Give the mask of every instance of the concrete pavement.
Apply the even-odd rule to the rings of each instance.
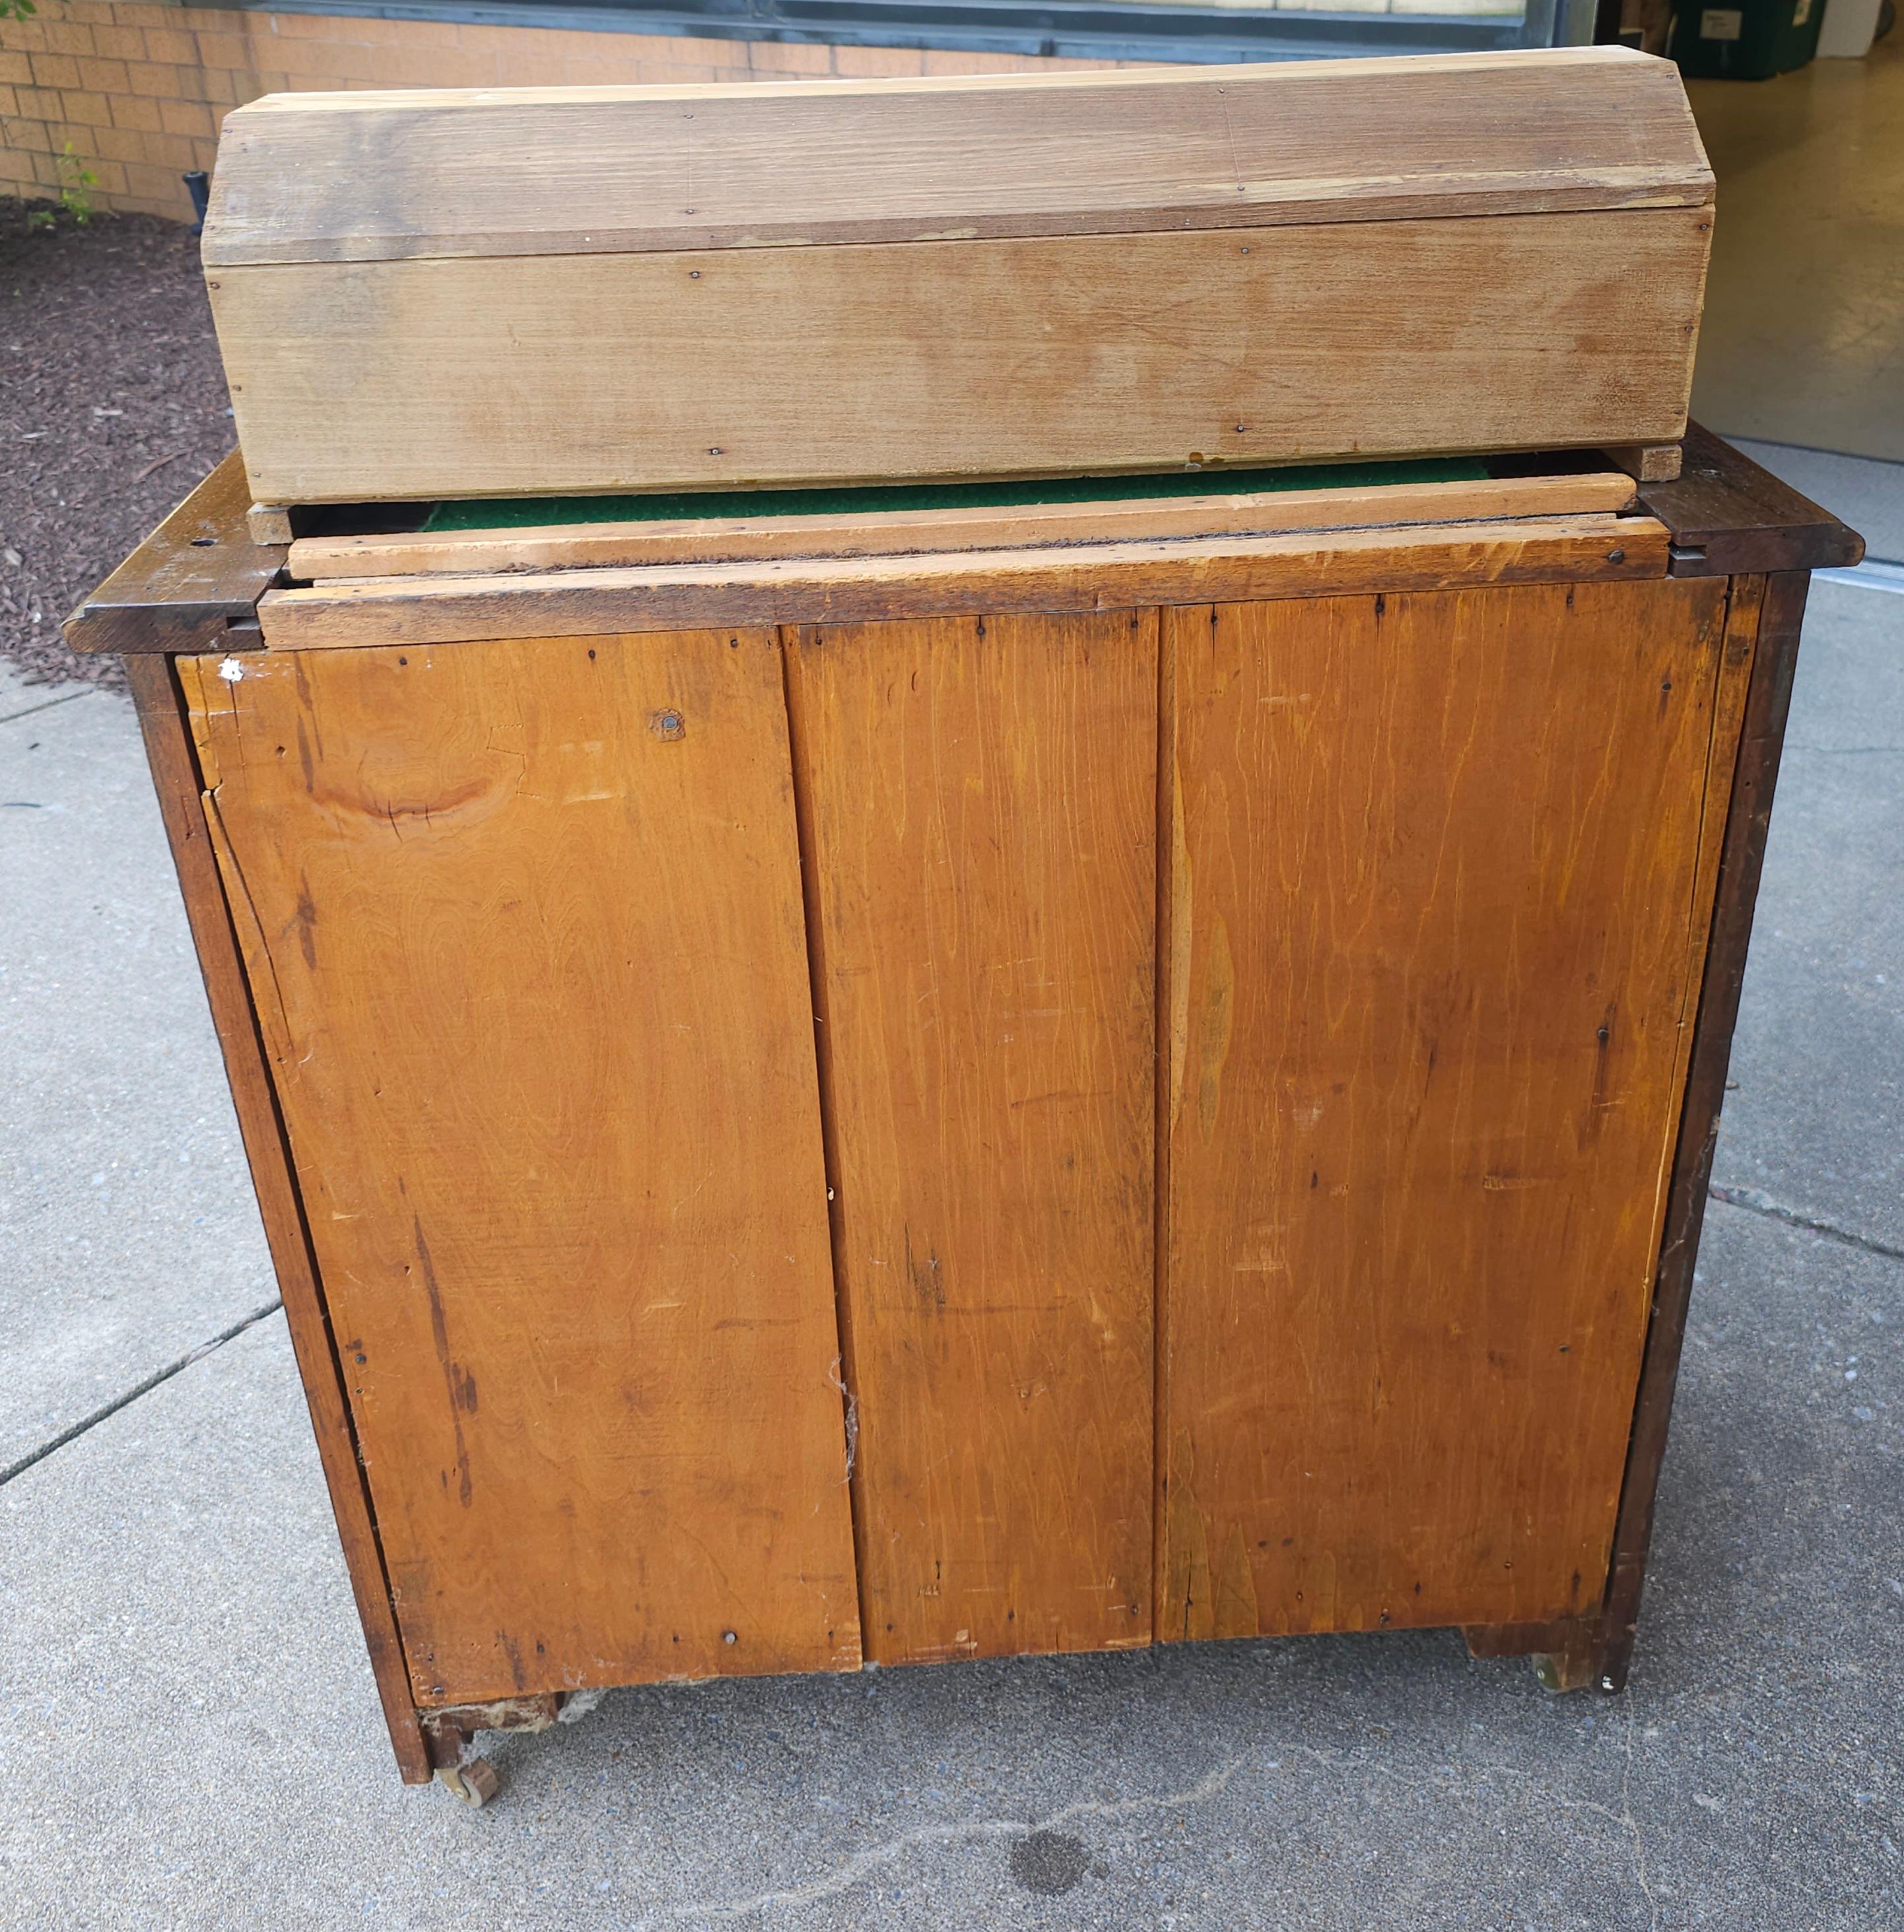
[[[127,702],[1,686],[1,808],[0,1466],[38,1455],[0,1490],[0,1928],[1871,1928],[1904,1922],[1904,1179],[1899,1098],[1904,1057],[1904,598],[1829,584],[1815,590],[1717,1174],[1740,1200],[1710,1210],[1638,1660],[1624,1698],[1549,1698],[1521,1663],[1474,1663],[1452,1633],[1194,1647],[1141,1654],[619,1693],[577,1725],[487,1744],[505,1772],[503,1801],[481,1815],[395,1783],[291,1361],[267,1260]],[[236,1328],[236,1336],[170,1375],[179,1358]]]

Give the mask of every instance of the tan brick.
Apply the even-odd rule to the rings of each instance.
[[[240,100],[239,86],[248,76],[234,70],[207,68],[200,72],[207,105],[221,114]]]
[[[497,62],[495,56],[469,52],[450,46],[410,49],[396,47],[379,52],[375,64],[375,77],[389,87],[458,87],[497,85]]]
[[[94,128],[110,126],[111,123],[108,100],[104,94],[91,91],[62,89],[62,98],[67,121]]]
[[[241,70],[253,64],[250,43],[243,35],[234,33],[201,33],[195,36],[200,64],[212,68],[230,70]]]
[[[188,136],[209,136],[215,124],[210,108],[200,103],[167,100],[158,102],[162,127],[167,133]]]
[[[123,166],[117,161],[101,159],[92,164],[92,170],[97,176],[95,188],[101,197],[125,192],[126,184]]]
[[[841,46],[833,48],[835,73],[843,78],[917,77],[924,73],[924,52],[920,50],[888,49]]]
[[[163,134],[148,134],[141,136],[146,148],[146,158],[152,162],[183,171],[196,165],[195,152],[192,142],[184,136]]]
[[[51,122],[62,118],[63,110],[59,95],[53,91],[22,86],[16,90],[19,113],[28,118]]]
[[[128,78],[133,94],[152,98],[184,98],[182,70],[172,66],[143,62],[128,63]]]
[[[197,64],[199,57],[195,35],[175,29],[146,28],[143,32],[147,60],[179,66]]]
[[[472,52],[493,54],[506,58],[530,52],[563,58],[572,50],[561,44],[585,38],[564,31],[533,31],[514,27],[501,27],[471,23],[458,27],[458,45]]]
[[[96,150],[101,158],[114,162],[140,161],[145,160],[144,135],[137,131],[113,126],[95,130],[92,137]]]
[[[158,101],[134,96],[111,96],[109,104],[113,124],[120,128],[137,131],[159,133],[163,127]]]
[[[512,55],[497,54],[493,57],[497,63],[497,85],[503,87],[557,86],[571,84],[569,70],[575,63],[559,57],[541,56],[532,51]]]
[[[957,50],[927,50],[924,54],[924,71],[927,75],[1000,74],[1047,71],[1063,64],[1038,57]]]
[[[29,52],[48,51],[44,24],[35,20],[23,20],[0,23],[0,45],[17,51]]]
[[[79,59],[80,85],[90,91],[107,93],[129,92],[129,78],[125,62],[115,59],[87,57]]]
[[[30,86],[32,82],[31,58],[25,53],[0,50],[0,82]]]
[[[40,88],[76,88],[82,85],[77,58],[65,54],[37,53],[31,57],[34,83]]]
[[[121,0],[112,8],[115,23],[122,26],[167,28],[178,26],[181,11],[175,7],[151,4],[128,4],[126,0]]]
[[[141,59],[144,58],[143,35],[138,28],[102,26],[94,29],[96,56],[119,59]]]
[[[637,70],[641,86],[699,85],[710,84],[721,78],[721,70],[713,67],[656,61],[642,61]]]
[[[49,17],[44,23],[48,51],[74,56],[89,55],[95,52],[92,29],[87,25]]]
[[[751,70],[764,74],[797,74],[809,75],[828,75],[833,71],[832,58],[834,50],[830,45],[802,43],[779,43],[761,41],[730,50],[724,64],[746,65]],[[737,62],[736,54],[745,55]]]

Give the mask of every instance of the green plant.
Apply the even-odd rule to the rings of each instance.
[[[68,141],[56,162],[61,182],[58,200],[77,225],[86,225],[95,212],[89,190],[98,183],[98,178],[76,155],[72,143]]]
[[[33,16],[37,11],[34,0],[0,0],[0,21],[23,19]]]

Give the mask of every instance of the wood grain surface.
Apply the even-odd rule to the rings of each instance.
[[[1673,441],[1683,434],[1712,218],[1707,206],[1113,235],[630,254],[251,265],[212,270],[207,281],[253,496],[284,503],[1056,475]]]
[[[575,635],[673,629],[723,621],[791,625],[1007,613],[1089,612],[1154,604],[1311,597],[1361,589],[1395,591],[1450,585],[1659,578],[1666,574],[1669,549],[1665,527],[1650,518],[1584,514],[1438,525],[1400,535],[1386,528],[1074,545],[839,560],[824,558],[344,581],[268,592],[259,604],[263,639],[273,648],[317,650],[464,640],[524,634]]]
[[[127,656],[125,668],[212,1016],[378,1696],[401,1774],[407,1784],[429,1783],[432,1769],[414,1703],[345,1388],[284,1126],[206,818],[200,775],[182,692],[171,662],[148,650]]]
[[[780,659],[771,634],[725,632],[657,638],[503,642],[449,652],[374,651],[182,660],[215,835],[306,1204],[417,1701],[428,1706],[658,1678],[854,1667],[860,1658],[821,1136]]]
[[[1661,203],[1694,205],[1710,198],[1712,178],[1676,70],[1616,47],[1106,72],[734,86],[460,90],[278,95],[242,107],[226,118],[203,242],[208,267],[270,261],[611,252],[1096,232]]]
[[[1128,612],[1053,621],[1017,617],[803,631],[788,638],[789,691],[818,905],[815,945],[836,1164],[836,1258],[859,1426],[856,1495],[867,1655],[883,1662],[1140,1646],[1152,1637],[1152,982],[1157,615]]]
[[[1623,512],[1633,503],[1634,482],[1624,473],[1591,472],[1536,476],[1006,506],[610,522],[550,526],[310,537],[291,544],[288,569],[299,583],[428,574],[461,574],[799,557],[821,559],[1288,531],[1412,525]]]
[[[1166,1459],[1158,1630],[1170,1638],[1416,1625],[1546,1623],[1597,1610],[1605,1582],[1653,1280],[1722,810],[1707,808],[1721,663],[1725,586],[1674,583],[1512,589],[1165,613],[1175,764],[1170,898],[1169,1262],[1160,1432]]]

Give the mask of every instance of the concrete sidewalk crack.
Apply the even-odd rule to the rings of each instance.
[[[1904,1261],[1904,1248],[1863,1235],[1781,1204],[1758,1191],[1711,1184],[1707,1190],[1710,1199],[1770,1218],[1884,1258]]]
[[[1117,1800],[1076,1800],[1038,1822],[983,1818],[939,1826],[917,1827],[861,1850],[824,1876],[793,1888],[768,1891],[735,1900],[707,1901],[672,1907],[638,1922],[645,1928],[662,1920],[734,1919],[777,1907],[803,1906],[839,1894],[857,1886],[881,1867],[891,1864],[915,1848],[993,1839],[1025,1838],[1086,1818],[1116,1820],[1151,1810],[1182,1808],[1217,1795],[1254,1754],[1244,1753],[1216,1767],[1195,1784],[1178,1791]]]
[[[281,1308],[281,1300],[274,1299],[93,1412],[47,1442],[0,1470],[0,1487],[212,1353]]]
[[[0,718],[0,724],[8,724],[89,695],[95,694],[96,687],[89,686],[24,707],[21,710]]]

